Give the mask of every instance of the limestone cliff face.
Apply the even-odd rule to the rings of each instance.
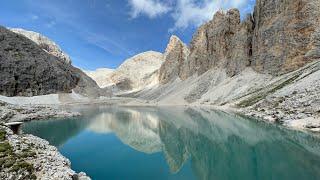
[[[158,83],[158,71],[160,67],[163,62],[163,54],[158,52],[152,51],[146,51],[148,52],[141,53],[124,61],[124,63],[119,66],[110,76],[111,80],[120,91],[140,90],[144,88]]]
[[[190,55],[184,65],[182,72],[182,78],[185,79],[196,73],[200,75],[212,68],[218,67],[222,68],[226,68],[228,75],[232,76],[237,74],[247,66],[250,64],[251,47],[251,43],[253,27],[253,22],[251,16],[248,16],[244,22],[240,23],[240,12],[236,9],[232,9],[227,12],[219,11],[214,15],[213,19],[199,28],[192,40],[190,47]]]
[[[10,30],[18,34],[20,34],[28,38],[37,44],[44,50],[52,55],[57,57],[63,62],[67,64],[71,64],[71,60],[69,56],[61,50],[61,48],[54,42],[48,38],[44,36],[39,33],[18,28],[12,28]]]
[[[165,61],[164,62],[161,66],[159,74],[159,80],[161,84],[165,84],[179,77],[183,77],[181,70],[183,65],[187,58],[189,54],[189,50],[187,46],[176,36],[172,36],[168,45],[165,52],[164,57]]]
[[[113,83],[110,77],[115,70],[113,69],[104,68],[100,68],[93,71],[83,71],[98,84],[100,88],[104,88],[112,85]]]
[[[255,9],[253,15],[249,14],[241,23],[239,10],[233,9],[226,12],[219,11],[214,15],[213,19],[199,28],[193,37],[190,46],[190,54],[184,61],[183,65],[176,69],[181,79],[186,79],[195,74],[200,75],[214,68],[220,68],[225,69],[228,76],[233,76],[238,74],[244,69],[249,66],[258,72],[269,74],[276,76],[282,74],[295,70],[303,66],[307,63],[320,58],[320,0],[257,0]],[[163,64],[168,64],[175,61],[169,60]],[[167,72],[163,68],[161,72]]]
[[[296,69],[315,59],[320,57],[320,36],[319,32],[320,22],[320,0],[269,0],[257,0],[254,13],[255,25],[253,40],[253,49],[252,66],[257,72],[268,73],[275,75],[288,72]]]

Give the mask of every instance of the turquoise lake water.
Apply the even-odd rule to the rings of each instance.
[[[302,132],[292,131],[273,125],[260,122],[239,116],[209,109],[173,107],[161,108],[138,108],[99,106],[84,106],[72,110],[81,112],[84,116],[67,119],[55,119],[43,121],[34,121],[24,124],[23,131],[45,139],[58,148],[61,153],[71,161],[73,169],[78,172],[82,171],[87,173],[92,179],[103,180],[165,180],[169,179],[186,180],[190,179],[211,180],[235,180],[240,179],[249,180],[254,179],[305,180],[320,179],[320,142],[319,138]]]

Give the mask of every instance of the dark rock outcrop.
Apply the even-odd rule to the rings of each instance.
[[[73,67],[72,68],[73,73],[80,77],[79,82],[78,80],[77,86],[73,89],[75,93],[83,95],[90,98],[96,98],[100,96],[104,96],[108,97],[112,95],[111,91],[108,89],[102,89],[98,86],[96,82],[81,70],[77,68]]]
[[[0,27],[0,68],[1,72],[0,77],[0,94],[7,96],[32,96],[59,93],[69,93],[73,90],[77,93],[88,97],[109,96],[110,92],[99,88],[95,81],[94,81],[79,69],[74,67],[68,63],[65,62],[65,59],[60,59],[61,55],[57,56],[53,53],[47,51],[30,39],[23,35],[17,34],[3,27]],[[67,55],[62,57],[68,57]]]
[[[78,75],[73,73],[73,68],[63,63],[56,57],[44,51],[35,43],[23,36],[12,32],[3,27],[0,27],[0,94],[7,96],[31,96],[48,94],[62,92],[71,92],[72,89],[76,87],[80,79]]]

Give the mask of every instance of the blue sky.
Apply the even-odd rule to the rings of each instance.
[[[247,13],[252,11],[254,4],[254,0],[2,0],[0,4],[0,25],[8,27],[23,28],[41,33],[53,40],[71,57],[75,66],[88,70],[93,70],[100,67],[115,68],[121,64],[125,59],[141,52],[152,50],[163,52],[171,35],[174,34],[181,38],[185,43],[189,43],[197,27],[201,24],[211,19],[215,11],[235,7],[239,8],[243,16]]]

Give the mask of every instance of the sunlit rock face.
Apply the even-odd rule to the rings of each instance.
[[[164,58],[164,62],[161,66],[159,72],[159,80],[161,84],[165,84],[178,78],[179,76],[181,79],[182,75],[183,77],[181,69],[189,54],[189,50],[187,46],[177,37],[175,36],[171,36],[170,41],[165,51]]]
[[[114,84],[111,79],[111,74],[116,70],[112,69],[104,68],[100,68],[93,71],[84,71],[84,73],[85,73],[91,78],[98,84],[100,88],[104,88],[110,86],[112,86]]]
[[[158,52],[152,51],[146,51],[148,52],[141,53],[130,58],[126,60],[112,73],[110,77],[112,81],[115,85],[120,91],[139,90],[153,85],[158,84],[158,71],[160,67],[163,62],[163,54]]]
[[[71,64],[71,60],[69,56],[61,50],[61,48],[54,42],[48,38],[44,36],[39,33],[22,29],[18,28],[9,29],[14,32],[22,35],[28,38],[34,42],[38,45],[44,50],[50,54],[55,56],[61,60],[63,62],[67,64]]]
[[[320,58],[320,0],[297,0],[293,1],[287,0],[257,0],[253,15],[249,14],[240,22],[240,12],[236,9],[231,9],[226,12],[220,10],[214,15],[212,20],[201,26],[194,35],[190,45],[190,53],[181,70],[182,79],[186,79],[195,74],[201,75],[211,69],[218,68],[225,69],[228,76],[233,76],[238,74],[247,67],[251,67],[258,72],[274,75],[278,75],[293,71],[303,66],[307,63],[316,60]]]
[[[303,66],[303,65],[320,57],[320,35],[319,31],[320,17],[320,0],[293,0],[257,0],[254,12],[255,29],[253,39],[253,52],[252,65],[254,69],[260,72],[273,74],[275,75],[291,71]]]
[[[219,11],[214,15],[213,19],[199,28],[193,38],[190,45],[190,54],[186,62],[183,67],[182,73],[183,80],[195,74],[201,75],[210,69],[217,67],[220,68],[226,68],[227,74],[231,76],[235,75],[242,71],[244,68],[250,64],[251,47],[251,43],[253,27],[253,21],[250,15],[242,22],[240,22],[240,12],[236,9],[232,9],[226,12]]]

